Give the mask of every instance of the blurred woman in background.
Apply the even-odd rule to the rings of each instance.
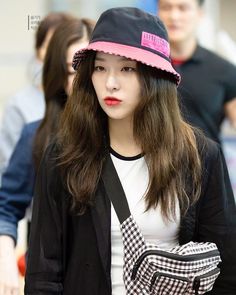
[[[11,158],[8,166],[2,178],[2,185],[0,189],[0,295],[11,294],[18,294],[18,272],[14,248],[17,238],[17,227],[18,221],[24,217],[25,210],[32,200],[34,187],[35,174],[43,152],[57,130],[58,120],[67,100],[72,84],[75,72],[72,67],[72,61],[74,53],[77,49],[87,46],[89,38],[94,26],[94,21],[87,19],[78,19],[74,18],[66,21],[59,25],[55,31],[49,44],[45,59],[43,71],[43,87],[46,106],[45,116],[42,121],[37,121],[27,124],[24,128]],[[32,147],[34,151],[32,154]]]
[[[33,59],[30,64],[29,71],[30,84],[10,98],[8,100],[3,112],[3,116],[0,128],[0,177],[6,168],[15,146],[20,136],[22,129],[26,123],[41,119],[43,117],[45,109],[45,104],[42,89],[42,72],[43,62],[49,42],[57,26],[72,17],[71,15],[64,13],[52,12],[47,15],[40,23],[35,36],[35,50]]]

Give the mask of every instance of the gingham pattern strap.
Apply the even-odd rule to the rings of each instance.
[[[131,256],[136,256],[136,253],[139,252],[140,248],[144,247],[145,245],[145,241],[143,236],[141,233],[139,228],[131,215],[128,219],[127,219],[120,225],[122,234],[124,249],[124,258],[125,260],[129,260]]]

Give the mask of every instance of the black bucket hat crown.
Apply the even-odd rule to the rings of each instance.
[[[121,56],[138,61],[149,66],[155,67],[159,69],[167,72],[172,75],[177,85],[180,81],[180,76],[174,69],[171,64],[170,55],[170,49],[167,32],[162,22],[158,17],[145,12],[137,8],[129,7],[119,7],[110,9],[103,12],[98,20],[94,29],[88,46],[87,47],[76,52],[73,59],[73,67],[76,71],[78,64],[85,58],[88,51],[92,50]]]

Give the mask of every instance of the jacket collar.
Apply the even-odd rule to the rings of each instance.
[[[197,45],[194,52],[193,53],[191,57],[187,60],[186,59],[186,63],[190,62],[197,63],[201,63],[205,61],[206,59],[206,51],[207,53],[206,49],[205,49],[199,45]]]

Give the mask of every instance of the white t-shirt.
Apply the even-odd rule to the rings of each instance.
[[[140,155],[133,157],[124,157],[111,150],[111,157],[119,177],[128,201],[129,207],[132,214],[147,242],[156,244],[164,249],[171,248],[178,245],[178,234],[180,219],[179,209],[177,209],[177,216],[176,221],[164,221],[161,215],[159,205],[155,210],[151,209],[145,212],[145,202],[143,197],[145,194],[148,184],[148,169],[144,158]],[[112,290],[112,295],[126,295],[123,279],[123,246],[121,233],[118,219],[113,207],[112,205],[111,214],[111,268]]]

